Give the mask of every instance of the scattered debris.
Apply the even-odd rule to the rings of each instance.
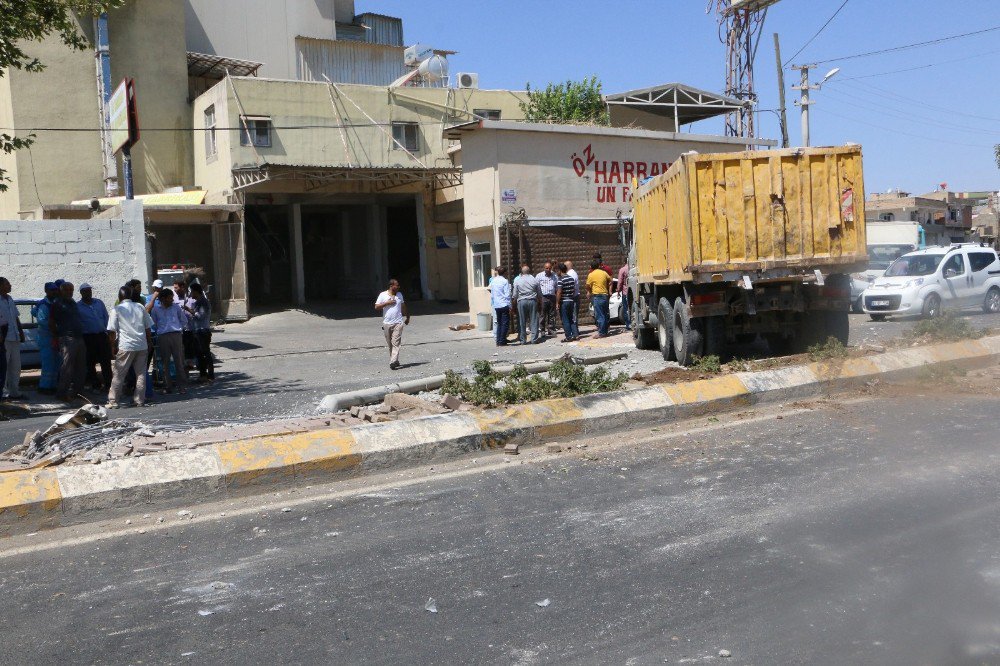
[[[728,650],[724,649],[720,649],[718,653],[718,656],[724,658],[728,658],[732,656],[732,653]]]
[[[507,443],[504,448],[504,453],[507,455],[519,455],[519,444],[515,443]]]
[[[425,605],[425,610],[435,614],[438,612],[435,599],[432,597],[428,599]]]
[[[465,403],[458,397],[450,394],[444,395],[441,403],[444,407],[453,411],[459,410]]]
[[[549,598],[546,598],[542,600],[537,602],[536,601],[536,606],[544,608],[545,607],[549,606],[551,602]]]
[[[448,327],[450,331],[456,332],[472,330],[476,330],[476,325],[468,323],[464,324],[454,325]]]
[[[551,442],[546,444],[546,451],[549,453],[559,453],[563,450],[559,443]]]
[[[198,614],[202,616],[206,616],[213,615],[216,611],[203,609],[198,611]]]
[[[181,510],[177,512],[177,516],[181,518],[188,517],[192,516],[193,515],[191,511],[189,510]]]
[[[283,507],[281,510],[282,513],[286,513],[291,512],[291,508],[287,507]]]

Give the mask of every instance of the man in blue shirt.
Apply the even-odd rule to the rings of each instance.
[[[82,336],[82,324],[77,303],[73,300],[74,286],[72,282],[63,282],[60,287],[60,296],[50,305],[49,329],[57,340],[61,356],[61,364],[56,395],[57,399],[69,402],[72,396],[84,393],[86,352]]]
[[[499,265],[496,269],[497,275],[491,279],[489,286],[491,297],[491,304],[496,316],[495,339],[497,346],[503,346],[507,344],[511,315],[511,286],[505,276],[506,268]]]
[[[186,393],[187,377],[182,334],[188,324],[188,316],[178,303],[174,303],[174,292],[169,289],[161,289],[149,313],[155,325],[157,346],[163,366],[163,373],[166,393],[172,393],[174,381],[170,373],[170,361],[173,360],[179,392]]]
[[[108,391],[111,385],[112,376],[110,344],[106,332],[109,316],[106,306],[100,299],[93,298],[92,286],[86,282],[80,285],[81,300],[77,302],[83,331],[83,337],[86,353],[86,383],[93,388]],[[102,380],[99,384],[95,368],[95,364],[101,367]]]
[[[54,282],[46,282],[44,286],[45,296],[32,306],[31,313],[37,323],[37,341],[40,357],[41,372],[37,392],[45,394],[54,394],[57,388],[60,359],[57,346],[53,345],[53,337],[49,325],[51,304],[57,299],[59,291]]]

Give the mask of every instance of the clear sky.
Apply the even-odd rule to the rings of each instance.
[[[479,72],[481,87],[522,89],[527,81],[534,85],[597,74],[608,93],[677,81],[719,93],[725,85],[725,53],[714,14],[706,14],[707,0],[357,0],[357,12],[371,11],[403,18],[405,40],[460,52],[451,58],[451,72]],[[858,141],[864,148],[868,192],[897,188],[917,193],[931,191],[944,181],[954,191],[1000,189],[1000,173],[993,158],[993,145],[1000,142],[1000,30],[895,53],[821,64],[813,73],[821,77],[836,65],[843,69],[813,96],[811,131],[813,146]],[[815,62],[1000,26],[1000,2],[995,0],[849,0],[834,20],[793,62]],[[778,108],[773,32],[780,34],[783,58],[788,59],[832,16],[844,0],[783,0],[769,10],[754,71],[761,110]],[[789,134],[793,145],[800,144],[800,109],[792,104],[799,92],[788,89]],[[775,113],[761,112],[758,136],[781,138]],[[700,133],[722,133],[724,121],[715,118],[690,127]],[[786,69],[786,87],[797,82],[798,73]]]

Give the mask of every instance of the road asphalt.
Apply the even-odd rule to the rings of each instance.
[[[1000,467],[996,423],[1000,371],[995,365],[971,378],[933,372],[911,385],[879,385],[866,392],[714,416],[567,444],[575,448],[554,455],[537,448],[516,457],[487,452],[452,464],[261,497],[190,507],[190,516],[172,511],[7,539],[0,554],[1,663],[489,663],[976,664],[1000,662]]]

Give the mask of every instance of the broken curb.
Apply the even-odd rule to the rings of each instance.
[[[356,477],[366,473],[411,467],[454,459],[470,452],[538,445],[558,439],[601,434],[673,419],[788,399],[808,398],[868,382],[877,377],[905,376],[935,365],[981,366],[985,360],[1000,358],[1000,335],[981,339],[898,350],[870,356],[722,376],[680,384],[667,384],[610,393],[551,400],[480,411],[450,413],[406,420],[227,441],[131,459],[108,460],[99,465],[69,465],[0,473],[0,536],[26,532],[134,512],[141,506],[156,505],[163,508],[262,492],[283,484]]]

